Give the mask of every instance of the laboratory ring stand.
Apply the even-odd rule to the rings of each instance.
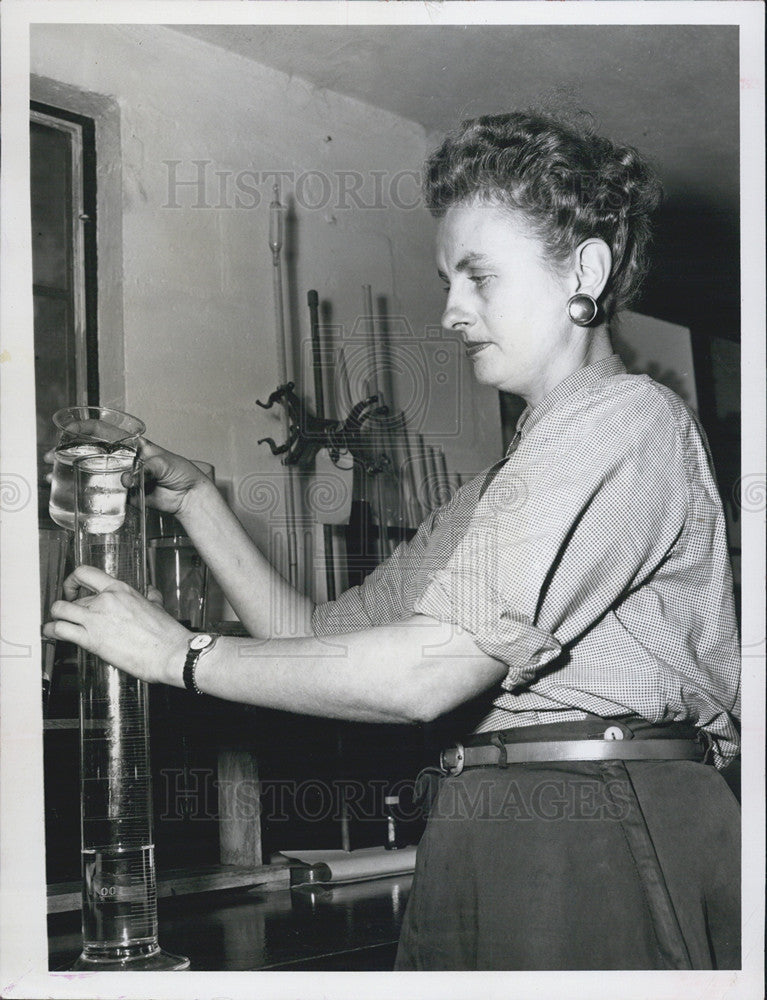
[[[153,832],[147,684],[81,649],[78,660],[80,712],[80,751],[83,951],[72,968],[79,971],[168,971],[189,968],[189,959],[167,953],[159,947]],[[75,564],[94,566],[144,593],[146,582],[146,554],[143,468],[133,454],[126,458],[113,454],[84,457],[74,463],[75,521]]]

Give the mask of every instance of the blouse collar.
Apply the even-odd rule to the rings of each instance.
[[[618,354],[614,354],[579,369],[558,384],[534,407],[526,407],[520,416],[516,426],[517,435],[524,437],[540,420],[566,398],[582,389],[600,382],[610,377],[626,373],[626,369]]]

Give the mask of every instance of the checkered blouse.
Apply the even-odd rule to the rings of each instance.
[[[716,763],[721,765],[738,752],[738,735],[733,721],[739,714],[739,649],[723,515],[702,432],[693,414],[673,392],[643,375],[629,375],[616,355],[577,371],[520,418],[517,435],[506,459],[462,487],[450,501],[428,516],[410,543],[404,543],[359,586],[316,608],[312,622],[315,634],[326,635],[394,622],[418,613],[462,625],[485,653],[504,662],[509,670],[470,725],[476,731],[581,719],[586,712],[608,717],[636,713],[651,722],[692,720],[714,737]]]

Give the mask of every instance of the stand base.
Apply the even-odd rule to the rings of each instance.
[[[190,962],[188,958],[171,954],[159,948],[151,952],[138,954],[132,957],[120,957],[110,958],[106,956],[88,957],[84,951],[72,966],[70,971],[147,971],[151,972],[168,971],[180,971],[190,968]]]

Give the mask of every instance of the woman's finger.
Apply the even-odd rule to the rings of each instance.
[[[75,643],[83,648],[87,648],[86,642],[88,634],[86,629],[82,626],[71,622],[59,619],[45,624],[42,631],[45,638]]]
[[[144,465],[145,475],[145,494],[150,498],[158,484],[158,480],[162,478],[166,471],[166,463],[162,460],[163,450],[148,439],[141,436],[138,440],[138,454]]]
[[[144,460],[152,457],[163,450],[147,438],[143,436],[137,438],[139,456]]]
[[[159,474],[160,478],[166,470],[167,466],[167,451],[146,438],[142,437],[138,439],[138,454],[145,467],[151,475]]]
[[[64,600],[66,601],[73,602],[84,598],[82,597],[80,584],[71,576],[65,579],[62,590]]]
[[[72,574],[65,578],[62,589],[64,598],[67,601],[74,601],[78,599],[80,590],[80,585],[73,572]]]
[[[146,597],[149,602],[160,607],[164,607],[164,599],[161,591],[152,585],[148,585]]]
[[[67,601],[57,600],[51,605],[50,614],[54,619],[68,621],[80,625],[84,625],[90,612],[88,604],[81,602],[74,603]],[[94,598],[86,599],[90,602]]]
[[[139,478],[136,469],[135,461],[132,469],[122,473],[121,478],[121,485],[127,490],[133,489],[137,485]]]
[[[129,590],[128,585],[118,580],[101,570],[95,567],[85,565],[77,567],[64,581],[63,590],[65,599],[69,601],[77,600],[80,595],[79,588],[84,587],[94,593],[100,593],[106,589],[119,590]]]

